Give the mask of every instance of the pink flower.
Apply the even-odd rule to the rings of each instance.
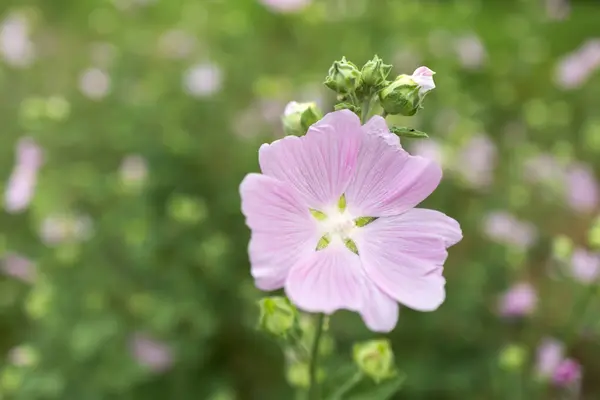
[[[18,68],[24,68],[30,66],[34,60],[35,56],[34,46],[30,38],[29,27],[28,21],[21,15],[17,14],[11,14],[0,24],[0,54],[9,65]]]
[[[167,345],[151,338],[144,334],[138,333],[139,334],[134,334],[130,342],[130,351],[137,362],[141,365],[148,368],[154,372],[162,372],[170,368],[173,363],[173,358],[171,350]]]
[[[42,222],[40,229],[40,235],[43,242],[49,246],[55,246],[67,242],[80,242],[88,240],[93,236],[93,221],[89,216],[77,214],[55,214],[46,217]]]
[[[440,167],[430,160],[410,155],[402,149],[397,136],[391,134],[383,118],[375,116],[363,127],[355,114],[347,110],[341,110],[327,115],[311,127],[304,137],[291,136],[260,146],[259,161],[263,174],[248,174],[241,184],[242,211],[252,232],[249,248],[252,275],[258,288],[267,291],[284,288],[289,298],[302,310],[330,314],[341,308],[358,312],[372,331],[391,331],[397,323],[399,302],[415,310],[430,311],[437,309],[445,299],[445,280],[442,273],[448,247],[461,240],[462,234],[458,223],[440,212],[414,207],[430,195],[440,182],[442,174]]]
[[[206,97],[218,92],[222,86],[222,71],[218,65],[211,63],[204,63],[192,67],[185,72],[183,79],[184,88],[187,93],[195,97]]]
[[[536,365],[536,371],[538,375],[543,378],[550,378],[563,360],[564,348],[564,344],[556,339],[547,338],[542,341],[537,350]]]
[[[522,249],[526,249],[532,245],[537,238],[537,232],[534,225],[530,223],[521,221],[511,214],[505,211],[493,211],[484,218],[484,223],[483,230],[488,237],[496,242]]]
[[[506,317],[519,317],[531,314],[535,309],[537,305],[537,295],[535,290],[529,283],[518,283],[511,287],[501,298],[499,306],[500,314]]]
[[[111,83],[110,76],[105,72],[96,68],[92,68],[83,72],[79,79],[79,89],[85,96],[93,100],[102,100],[109,92]]]
[[[33,283],[36,276],[36,267],[30,260],[18,254],[12,253],[7,253],[1,263],[2,271],[7,275],[15,278],[27,283]]]
[[[459,175],[466,181],[469,186],[476,188],[481,188],[488,187],[493,182],[493,175],[497,157],[497,152],[495,144],[487,135],[481,134],[477,134],[470,139],[460,150],[454,164],[454,168]]]
[[[308,6],[313,0],[260,0],[260,2],[274,12],[283,13],[292,13],[300,11]]]
[[[433,77],[436,73],[424,65],[415,70],[411,76],[411,78],[419,87],[419,93],[424,94],[431,90],[432,90],[436,87],[434,81]]]
[[[10,177],[5,193],[4,203],[6,211],[10,213],[17,213],[25,210],[29,205],[33,197],[37,181],[38,170],[42,162],[42,152],[40,148],[32,138],[23,138],[18,142],[16,150],[16,165]]]
[[[591,253],[581,248],[574,250],[571,260],[571,275],[578,281],[586,284],[595,282],[600,274],[600,254]]]
[[[484,47],[478,36],[473,35],[458,38],[455,43],[455,49],[459,58],[460,62],[464,68],[471,69],[476,69],[481,67],[485,60],[486,52]]]
[[[582,369],[580,364],[576,361],[569,358],[562,361],[558,366],[554,372],[552,378],[555,385],[562,387],[567,387],[576,384],[580,381],[582,373]]]
[[[432,160],[439,165],[443,165],[444,158],[443,151],[439,143],[433,139],[423,140],[416,141],[412,144],[411,149],[413,154],[419,156]]]
[[[583,164],[577,164],[570,167],[566,174],[566,189],[567,201],[570,207],[577,212],[584,213],[592,212],[598,205],[600,194],[597,181],[592,170],[587,166]]]

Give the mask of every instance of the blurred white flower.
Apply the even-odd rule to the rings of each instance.
[[[142,156],[138,155],[129,155],[123,159],[119,170],[121,181],[126,185],[134,185],[139,183],[143,183],[146,179],[148,174],[148,168],[146,160]]]
[[[173,357],[171,349],[166,344],[153,339],[146,335],[141,333],[135,333],[130,340],[130,350],[133,357],[139,364],[157,373],[162,372],[170,368],[173,363]]]
[[[6,63],[14,67],[22,68],[31,65],[34,59],[34,47],[29,35],[29,27],[27,21],[23,16],[16,14],[11,14],[3,20],[0,26],[0,52]]]
[[[488,238],[502,244],[510,245],[522,249],[527,249],[534,243],[537,238],[537,232],[535,226],[530,223],[521,221],[511,214],[505,211],[493,211],[484,217],[483,229]]]
[[[189,57],[192,53],[196,45],[196,42],[194,37],[184,31],[177,29],[164,32],[159,38],[157,46],[158,46],[158,51],[161,56],[171,59],[183,59]]]
[[[110,76],[104,71],[97,68],[91,68],[82,73],[79,80],[79,89],[85,96],[93,100],[100,100],[106,96],[110,89],[110,83],[111,85]]]
[[[9,179],[5,192],[4,203],[5,210],[10,213],[16,213],[25,210],[29,205],[34,194],[37,181],[38,170],[42,162],[42,151],[33,139],[29,138],[23,138],[17,143],[16,150],[16,164]]]
[[[458,56],[460,62],[463,67],[469,69],[476,69],[481,67],[485,61],[486,53],[485,49],[479,37],[473,34],[474,35],[464,36],[455,40],[455,50]]]
[[[89,240],[93,233],[93,222],[89,216],[74,214],[57,214],[46,217],[43,221],[40,230],[40,235],[43,242],[49,246],[54,246],[66,242],[79,242]]]
[[[27,258],[19,254],[13,253],[7,253],[1,261],[2,272],[7,275],[27,283],[33,283],[36,277],[36,266]]]
[[[282,13],[291,13],[300,11],[309,5],[313,0],[258,0],[273,12]]]
[[[433,139],[429,139],[427,140],[422,140],[414,141],[411,146],[411,153],[434,161],[443,167],[444,161],[443,154],[441,146],[438,142]]]
[[[185,91],[195,97],[204,97],[209,96],[219,91],[222,86],[222,72],[219,66],[213,63],[204,63],[192,67],[185,71],[183,81]]]

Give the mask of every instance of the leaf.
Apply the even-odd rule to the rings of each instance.
[[[395,377],[378,385],[373,387],[368,390],[364,390],[357,394],[352,396],[348,397],[348,400],[388,400],[392,398],[401,388],[407,376],[401,373]]]
[[[390,131],[395,134],[401,137],[412,138],[427,138],[429,137],[425,132],[419,131],[413,128],[403,127],[399,127],[393,126],[395,127],[390,128]]]
[[[352,104],[343,102],[345,103],[340,103],[335,105],[334,107],[335,111],[343,110],[344,109],[348,109],[358,114],[360,113],[361,109],[361,108]]]

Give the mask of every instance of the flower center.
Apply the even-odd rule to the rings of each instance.
[[[346,212],[346,201],[343,194],[338,202],[337,207],[331,207],[331,209],[326,209],[327,213],[318,210],[310,209],[311,214],[319,221],[319,225],[322,236],[316,246],[316,250],[321,250],[327,247],[332,242],[342,243],[351,251],[358,255],[358,249],[355,243],[351,238],[352,233],[357,229],[370,223],[376,219],[372,217],[363,217],[355,218]]]

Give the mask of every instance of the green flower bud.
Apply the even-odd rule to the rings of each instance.
[[[563,235],[558,235],[560,236],[555,237],[553,241],[552,248],[552,253],[554,257],[559,260],[564,261],[568,260],[570,258],[573,251],[573,244],[572,240],[568,237]]]
[[[305,389],[309,387],[309,365],[306,363],[298,362],[294,362],[289,364],[287,368],[286,378],[289,384],[294,387],[301,388]],[[322,368],[318,368],[316,372],[316,380],[319,382],[323,382],[325,378],[325,372]]]
[[[282,119],[284,130],[287,135],[294,135],[299,136],[304,134],[308,131],[309,127],[315,123],[323,117],[322,113],[314,102],[304,103],[290,102],[286,107]]]
[[[288,333],[297,325],[298,313],[296,309],[287,298],[278,296],[265,297],[258,302],[260,309],[259,327],[263,330],[277,337],[287,337]]]
[[[388,65],[384,64],[382,59],[375,55],[373,59],[367,62],[363,67],[361,72],[362,74],[362,81],[364,85],[378,90],[385,86],[387,76],[388,76],[392,69],[392,65]]]
[[[380,340],[374,340],[355,344],[353,350],[353,357],[355,362],[363,373],[373,379],[378,383],[395,375],[394,357],[390,342],[385,338]]]
[[[341,95],[354,93],[361,83],[361,73],[354,63],[348,62],[344,56],[341,61],[335,61],[329,70],[329,73],[324,83],[329,88]]]
[[[510,371],[515,370],[519,370],[524,364],[526,360],[527,354],[526,350],[523,346],[512,344],[503,349],[500,354],[499,359],[499,363],[500,367],[506,370]]]
[[[422,108],[422,103],[427,93],[436,87],[432,78],[435,73],[426,67],[420,67],[411,75],[400,75],[392,82],[379,92],[379,97],[381,105],[388,114],[395,115],[400,114],[406,116],[414,116],[418,110]]]

